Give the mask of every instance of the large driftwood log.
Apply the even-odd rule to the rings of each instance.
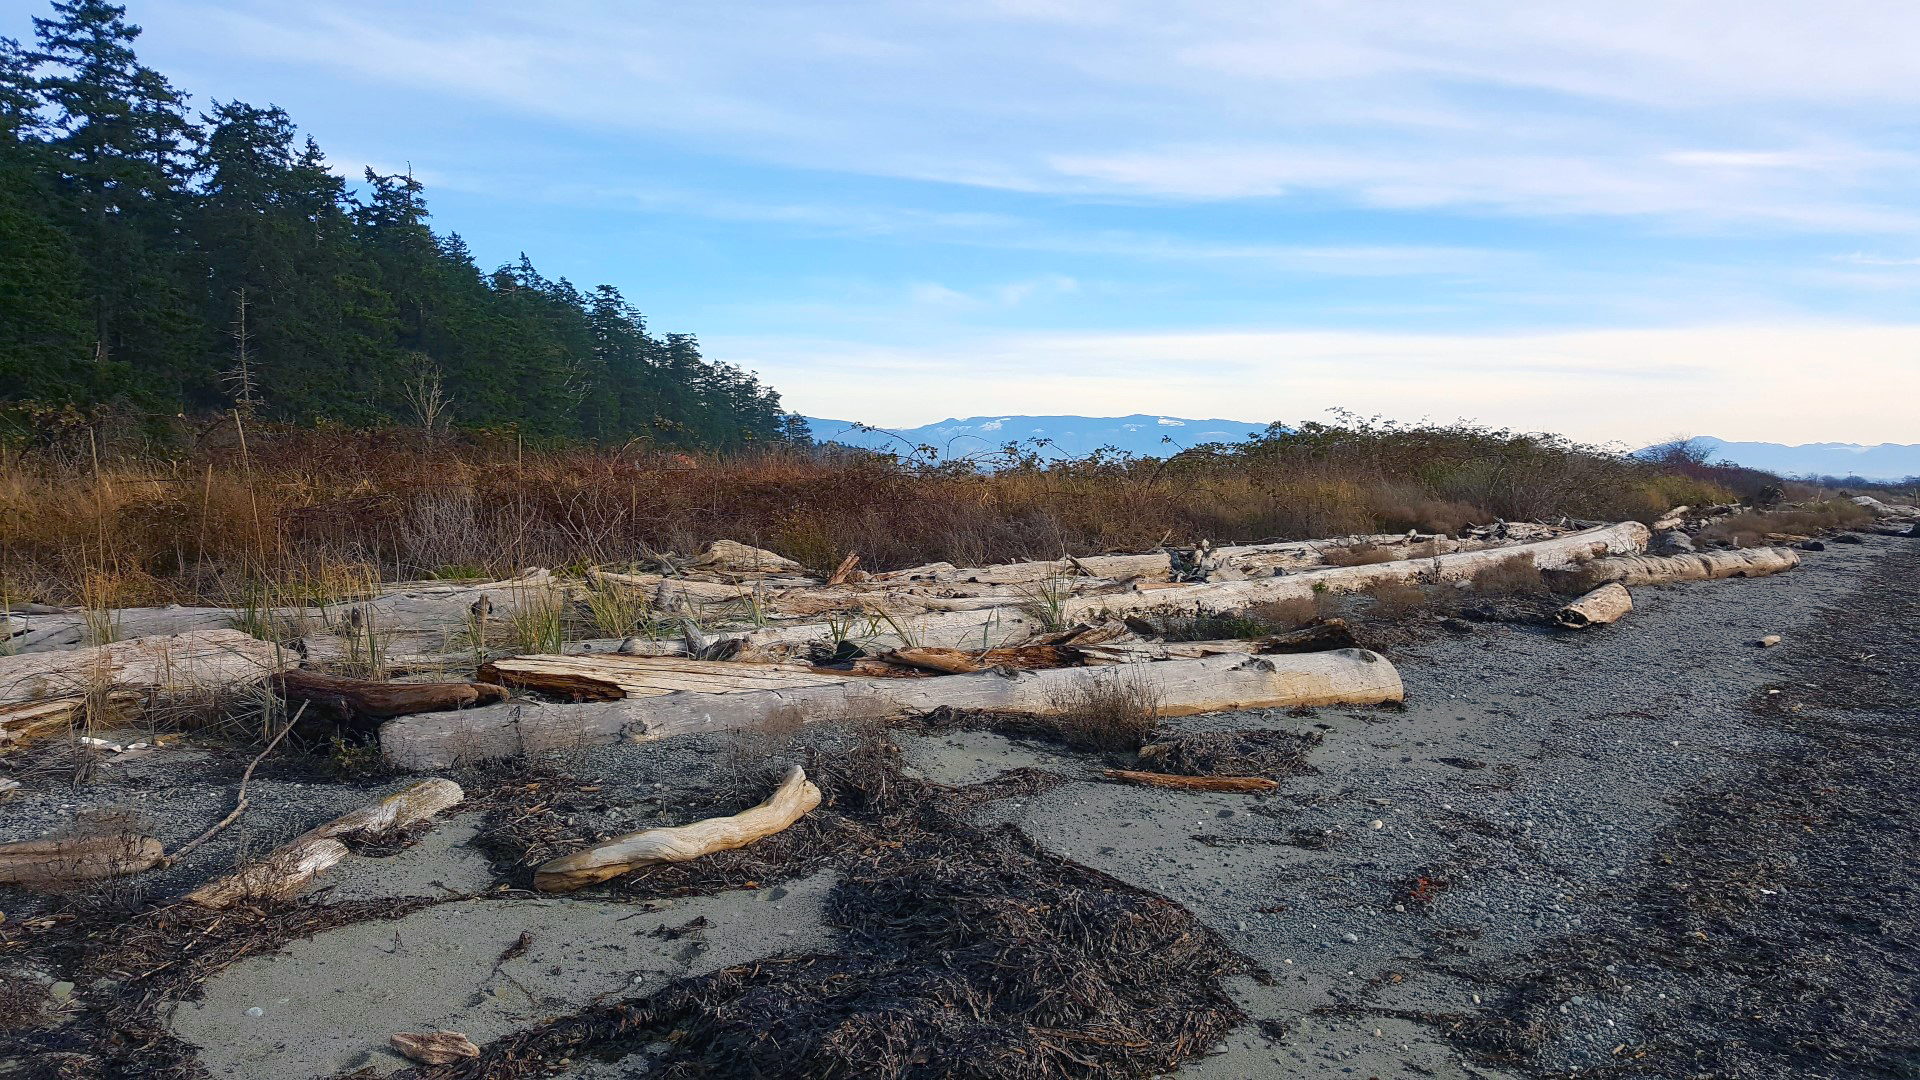
[[[1625,587],[1617,583],[1609,583],[1589,592],[1556,612],[1554,618],[1558,625],[1571,629],[1610,624],[1625,616],[1633,609],[1631,595]]]
[[[1076,665],[1081,661],[1070,646],[1028,645],[1024,646],[974,651],[948,648],[902,648],[882,654],[884,659],[909,666],[947,674],[967,674],[998,667],[1029,669],[1057,668]]]
[[[604,701],[687,692],[706,693],[731,693],[832,684],[844,677],[817,674],[804,664],[752,663],[606,654],[567,656],[542,654],[499,659],[481,666],[478,677],[484,681],[584,701]]]
[[[404,683],[355,679],[296,669],[280,672],[273,678],[276,689],[289,701],[307,701],[335,712],[347,719],[379,720],[415,713],[465,708],[502,701],[509,695],[505,686],[493,683]]]
[[[1049,579],[1083,577],[1166,581],[1172,574],[1172,557],[1163,551],[1141,555],[1106,555],[1047,561],[1026,562],[967,568],[956,567],[949,563],[938,563],[870,575],[871,583],[925,583],[1002,585],[1038,583]]]
[[[1800,559],[1790,548],[1771,547],[1707,552],[1669,556],[1639,556],[1604,558],[1561,569],[1543,570],[1543,577],[1555,588],[1563,592],[1584,592],[1612,582],[1630,586],[1743,577],[1767,576],[1797,567]]]
[[[449,780],[437,778],[422,781],[307,832],[234,873],[214,881],[188,894],[185,899],[202,907],[223,908],[244,899],[290,899],[303,891],[314,876],[345,858],[349,851],[341,839],[371,840],[408,825],[430,819],[461,801],[464,796],[460,786]]]
[[[817,786],[807,779],[801,766],[793,766],[777,790],[766,801],[737,815],[705,819],[682,826],[652,829],[622,836],[582,851],[546,862],[535,871],[533,882],[536,889],[549,892],[567,892],[656,863],[688,861],[710,853],[737,848],[784,830],[820,804],[822,794]]]
[[[153,837],[120,833],[109,833],[91,836],[36,840],[0,845],[0,883],[41,886],[102,879],[139,873],[159,864],[164,856],[162,844]]]
[[[136,638],[88,648],[0,657],[0,704],[84,694],[97,686],[162,693],[232,690],[259,682],[298,659],[278,646],[227,628]]]
[[[1191,776],[1118,769],[1106,769],[1103,774],[1109,778],[1146,786],[1189,791],[1249,793],[1274,791],[1280,786],[1275,780],[1262,777]]]
[[[827,679],[825,685],[734,693],[679,693],[581,705],[505,705],[396,718],[381,728],[381,745],[388,759],[400,767],[425,770],[463,761],[611,742],[622,738],[651,739],[689,732],[761,727],[776,724],[919,715],[941,706],[1028,715],[1055,715],[1077,696],[1111,678],[1136,680],[1158,700],[1162,715],[1180,715],[1240,708],[1375,703],[1401,700],[1404,691],[1396,671],[1385,658],[1363,649],[1272,656],[1224,655],[1167,662],[1030,671],[1004,669],[926,679]]]

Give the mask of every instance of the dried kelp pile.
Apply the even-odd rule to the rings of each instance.
[[[491,1044],[475,1060],[414,1071],[413,1076],[441,1080],[507,1080],[546,1075],[559,1060],[649,1050],[625,1059],[632,1075],[680,1078],[849,1076],[1018,1078],[1151,1076],[1208,1050],[1244,1017],[1220,986],[1222,977],[1252,969],[1220,938],[1171,901],[1042,850],[1010,825],[986,831],[970,824],[965,811],[983,801],[1042,790],[1060,781],[1042,772],[1015,773],[971,788],[952,789],[903,776],[889,748],[874,746],[850,768],[819,762],[815,773],[831,803],[779,837],[691,865],[645,869],[618,887],[651,893],[740,885],[777,847],[805,863],[821,856],[804,848],[825,841],[845,875],[830,896],[829,917],[840,933],[840,952],[776,957],[677,981],[650,997],[602,1005]],[[777,876],[792,877],[791,859]]]
[[[1161,772],[1193,776],[1257,776],[1277,779],[1316,772],[1306,759],[1308,752],[1319,745],[1323,737],[1317,732],[1293,732],[1274,730],[1250,730],[1188,733],[1160,736],[1139,750],[1140,761]]]

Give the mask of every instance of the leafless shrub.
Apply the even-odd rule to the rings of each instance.
[[[1112,674],[1078,684],[1056,696],[1050,704],[1055,712],[1023,722],[1023,726],[1030,724],[1038,733],[1076,748],[1106,751],[1135,751],[1151,737],[1158,723],[1160,702],[1154,688],[1138,675],[1116,668]]]
[[[1391,581],[1376,583],[1364,591],[1374,600],[1368,614],[1383,618],[1398,618],[1429,606],[1430,600],[1426,591],[1420,587],[1406,582]]]
[[[1377,564],[1396,560],[1401,557],[1390,547],[1369,543],[1331,546],[1323,550],[1322,557],[1327,566],[1341,567]]]

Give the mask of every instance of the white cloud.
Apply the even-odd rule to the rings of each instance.
[[[1681,430],[1768,441],[1911,441],[1913,426],[1908,403],[1920,399],[1920,326],[1801,323],[1498,336],[1290,332],[1154,334],[1032,334],[921,346],[710,338],[712,354],[755,368],[788,390],[788,406],[811,414],[854,415],[908,427],[934,420],[927,402],[937,402],[942,415],[981,415],[1013,405],[1030,412],[1122,416],[1148,404],[1176,415],[1236,415],[1251,421],[1316,419],[1335,407],[1407,420],[1470,418],[1503,426],[1556,431],[1589,440],[1644,444]],[[1847,382],[1834,386],[1831,373],[1843,362]],[[893,378],[902,369],[916,373],[912,381]]]
[[[1382,207],[1466,207],[1503,213],[1641,215],[1691,222],[1757,221],[1830,230],[1913,229],[1914,161],[1898,152],[1920,85],[1911,75],[1911,42],[1920,39],[1920,6],[1887,0],[1754,0],[1733,12],[1723,0],[1625,0],[1617,2],[1226,0],[1175,5],[1123,0],[940,5],[802,3],[752,7],[568,0],[534,9],[487,0],[450,19],[441,5],[252,3],[154,0],[150,23],[191,25],[196,49],[345,71],[360,80],[506,108],[611,141],[662,135],[736,159],[1029,191],[1183,199],[1279,197],[1319,191]]]

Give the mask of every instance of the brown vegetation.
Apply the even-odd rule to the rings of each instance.
[[[7,601],[92,602],[101,607],[209,600],[242,606],[266,584],[281,592],[330,594],[351,583],[436,576],[503,575],[527,566],[618,565],[657,551],[695,552],[714,539],[731,538],[771,548],[826,576],[853,550],[871,572],[940,560],[967,565],[1198,542],[1317,537],[1413,528],[1452,531],[1472,522],[1564,516],[1648,519],[1673,504],[1723,502],[1730,493],[1659,467],[1555,440],[1466,427],[1404,429],[1355,423],[1189,451],[1167,461],[1105,457],[1050,463],[1012,456],[991,473],[967,463],[924,463],[838,450],[781,450],[723,460],[637,449],[533,449],[478,437],[429,441],[405,431],[249,430],[245,446],[218,429],[191,450],[154,451],[51,439],[0,450],[0,594]]]
[[[1762,546],[1772,537],[1789,536],[1811,536],[1827,529],[1857,526],[1871,521],[1873,516],[1868,510],[1844,499],[1833,499],[1782,511],[1750,511],[1732,515],[1715,522],[1701,532],[1702,538],[1724,540],[1745,547]]]

